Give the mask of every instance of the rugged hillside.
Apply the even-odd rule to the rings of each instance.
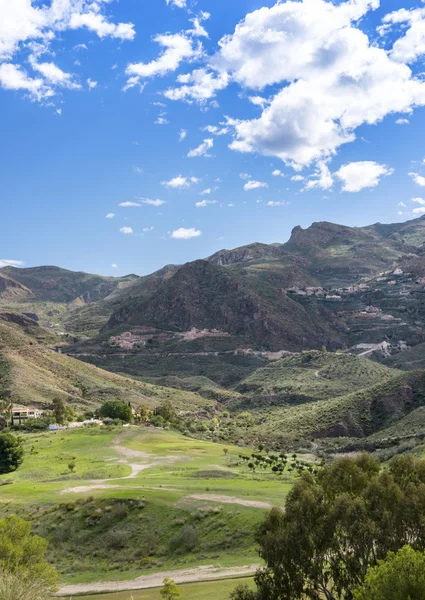
[[[107,325],[107,329],[113,329],[124,324],[132,326],[139,325],[150,326],[161,330],[188,331],[192,328],[218,330],[239,337],[260,347],[275,349],[285,347],[289,349],[304,347],[318,347],[325,342],[331,346],[339,342],[332,328],[336,328],[338,323],[330,314],[324,315],[325,311],[309,312],[278,289],[264,284],[261,293],[248,284],[241,278],[206,261],[195,261],[184,266],[159,286],[157,290],[147,297],[135,297],[124,303],[120,310],[114,313]]]
[[[249,432],[250,436],[259,438],[265,436],[283,440],[296,438],[359,437],[366,437],[392,426],[401,421],[416,409],[425,405],[425,372],[413,372],[408,374],[402,373],[386,382],[340,397],[301,405],[254,413],[256,422]]]
[[[6,274],[0,271],[0,300],[11,300],[17,299],[21,300],[31,296],[31,291],[26,287]]]
[[[257,370],[234,388],[240,393],[253,396],[267,397],[274,400],[278,399],[283,403],[301,403],[338,397],[359,390],[388,381],[397,375],[397,371],[375,363],[365,358],[339,353],[318,352],[310,351],[275,361],[264,367]]]
[[[68,303],[80,299],[85,303],[100,300],[110,295],[118,286],[129,283],[136,277],[132,275],[122,278],[105,277],[79,272],[74,272],[53,266],[42,266],[44,267],[25,268],[5,267],[0,270],[0,274],[9,276],[31,291],[34,297],[40,300],[53,302]]]
[[[165,399],[170,399],[178,410],[194,412],[204,407],[211,407],[212,403],[196,394],[169,389],[132,380],[100,369],[59,353],[45,345],[54,344],[57,338],[44,330],[31,320],[18,315],[0,313],[0,396],[5,395],[17,403],[46,406],[55,398],[62,398],[73,405],[83,407],[96,407],[105,400],[119,398],[137,404],[153,407],[159,404]]]

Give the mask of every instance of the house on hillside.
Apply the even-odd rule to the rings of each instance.
[[[13,405],[11,413],[11,420],[13,425],[18,425],[23,424],[29,419],[37,419],[42,417],[43,411],[39,409],[33,407],[29,407],[17,405]]]

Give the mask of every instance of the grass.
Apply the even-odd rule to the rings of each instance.
[[[177,432],[138,427],[125,429],[87,429],[24,435],[26,454],[23,465],[14,473],[0,477],[1,492],[0,513],[4,515],[15,513],[33,521],[33,531],[49,540],[49,558],[57,567],[64,582],[77,583],[94,581],[130,579],[142,574],[202,565],[241,566],[258,562],[254,534],[267,509],[252,505],[244,506],[237,502],[266,502],[282,506],[295,478],[289,475],[281,478],[267,474],[252,474],[246,466],[239,464],[239,454],[250,451],[229,445],[225,454],[223,445],[189,438]],[[128,479],[133,464],[152,465]],[[67,466],[71,458],[76,462],[75,473],[70,473]],[[230,496],[233,503],[224,503],[218,496]],[[106,479],[99,489],[99,479]],[[191,495],[203,495],[197,500]]]
[[[237,585],[246,585],[251,589],[255,588],[254,580],[250,577],[246,578],[230,579],[226,579],[209,582],[182,584],[178,586],[182,593],[182,599],[187,600],[227,600]],[[78,596],[79,600],[161,600],[160,591],[159,587],[154,589],[142,590],[130,592],[120,592],[116,593],[85,596]]]

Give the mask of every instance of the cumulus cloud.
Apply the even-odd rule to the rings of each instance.
[[[332,157],[341,146],[356,139],[356,129],[364,124],[375,124],[391,113],[409,113],[414,107],[425,104],[425,82],[414,76],[408,66],[370,40],[358,26],[360,19],[379,7],[379,0],[351,0],[335,3],[324,0],[288,0],[269,7],[263,7],[248,14],[236,27],[235,32],[220,39],[218,52],[210,58],[207,65],[178,80],[182,85],[165,91],[168,98],[204,103],[233,81],[248,90],[260,90],[272,85],[279,90],[266,101],[262,96],[250,96],[263,109],[259,118],[249,119],[228,118],[226,124],[232,131],[234,138],[229,148],[239,152],[254,153],[278,157],[288,164],[300,167]],[[408,19],[422,19],[422,13],[409,14]]]
[[[133,229],[132,228],[127,226],[124,226],[120,228],[120,232],[126,235],[132,234],[133,233]]]
[[[212,204],[216,204],[218,202],[215,200],[203,200],[195,203],[195,206],[198,208],[202,208]]]
[[[422,176],[417,173],[411,172],[410,171],[409,175],[413,180],[416,184],[422,187],[425,187],[425,177]]]
[[[425,205],[425,200],[423,198],[419,197],[411,199],[411,202],[416,203],[421,205]],[[398,204],[401,205],[402,203]],[[403,206],[405,206],[404,203]]]
[[[24,262],[20,260],[0,259],[0,268],[7,267],[7,266],[16,267],[23,266]]]
[[[395,123],[398,125],[406,125],[410,123],[411,122],[407,119],[403,118],[400,118],[395,121]]]
[[[183,61],[192,61],[200,58],[203,54],[203,48],[200,42],[195,42],[187,32],[172,34],[160,34],[154,37],[154,41],[164,49],[158,58],[147,63],[142,62],[129,64],[126,69],[126,74],[130,76],[124,89],[128,89],[140,83],[143,79],[166,75],[177,70],[180,65]]]
[[[280,170],[279,169],[275,169],[272,173],[273,176],[277,177],[279,176],[284,177],[284,173]]]
[[[261,188],[267,188],[268,184],[264,182],[260,182],[255,180],[249,180],[244,186],[244,190],[247,191],[256,189]]]
[[[341,166],[339,170],[335,172],[335,176],[343,182],[342,191],[351,192],[357,192],[363,190],[361,189],[376,187],[379,183],[382,177],[391,175],[394,171],[393,169],[389,168],[385,165],[372,161],[361,161],[357,162],[352,162]]]
[[[126,201],[119,204],[120,207],[139,207],[142,206],[138,203],[130,201]]]
[[[114,262],[111,266],[112,268],[117,269],[118,267],[119,266],[115,263]]]
[[[154,228],[152,225],[151,227],[147,227],[143,228],[143,230],[141,231],[145,232],[149,232],[154,230]]]
[[[87,79],[87,84],[89,88],[89,90],[91,90],[97,87],[98,83],[97,81],[93,80],[90,78]]]
[[[116,216],[115,214],[110,212],[110,213],[107,214],[105,218],[108,219],[112,219]]]
[[[291,177],[291,181],[298,182],[302,181],[304,180],[304,176],[299,175],[295,175]]]
[[[403,8],[386,15],[383,20],[384,26],[380,28],[382,33],[386,33],[395,26],[399,25],[405,29],[404,34],[394,42],[391,52],[391,56],[394,60],[405,63],[415,62],[419,58],[425,54],[425,8],[418,8],[410,10]]]
[[[181,142],[185,139],[187,135],[187,131],[185,129],[181,129],[179,133],[179,141]]]
[[[160,125],[165,125],[169,124],[169,122],[165,117],[161,116],[160,116],[156,119],[155,124]]]
[[[244,180],[251,179],[251,175],[247,173],[243,172],[242,171],[239,175],[240,178]]]
[[[130,23],[113,23],[104,12],[104,8],[111,0],[53,0],[49,3],[41,3],[34,0],[0,0],[0,59],[2,69],[0,83],[4,89],[27,91],[32,100],[42,101],[54,95],[56,87],[64,87],[68,89],[79,89],[80,85],[74,79],[72,74],[64,72],[59,66],[52,62],[39,62],[39,57],[43,54],[50,52],[51,43],[65,30],[85,28],[95,33],[99,38],[110,37],[125,40],[132,40],[135,36],[134,24]],[[28,61],[38,78],[28,75],[14,59],[20,51],[20,60],[27,53]],[[76,44],[75,49],[87,49],[86,44]]]
[[[179,175],[168,181],[163,181],[161,184],[168,188],[181,189],[189,188],[193,184],[197,184],[200,180],[195,177],[184,177]]]
[[[226,88],[230,80],[229,76],[226,72],[218,73],[203,68],[195,69],[192,73],[177,78],[177,83],[184,84],[179,87],[173,87],[168,89],[164,92],[164,96],[171,100],[182,100],[190,103],[194,101],[199,102],[201,105],[215,97],[217,91]]]
[[[203,131],[207,131],[213,135],[219,136],[227,134],[229,130],[227,127],[220,127],[209,125],[205,127],[204,126]]]
[[[333,184],[333,179],[326,161],[318,161],[316,170],[314,174],[305,184],[303,189],[307,191],[313,189],[330,189]]]
[[[179,228],[171,233],[171,237],[174,239],[184,240],[193,238],[201,236],[202,232],[201,231],[194,228]]]
[[[202,143],[197,147],[189,151],[190,152],[186,155],[189,157],[198,157],[202,156],[209,157],[208,151],[212,148],[214,144],[214,140],[211,138],[207,138],[209,139],[204,139]]]
[[[425,207],[416,207],[418,208],[414,208],[412,212],[414,213],[412,214],[425,214]]]

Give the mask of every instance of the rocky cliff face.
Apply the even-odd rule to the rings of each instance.
[[[7,275],[0,272],[0,300],[6,300],[23,299],[31,296],[31,291],[26,287],[17,281]]]

